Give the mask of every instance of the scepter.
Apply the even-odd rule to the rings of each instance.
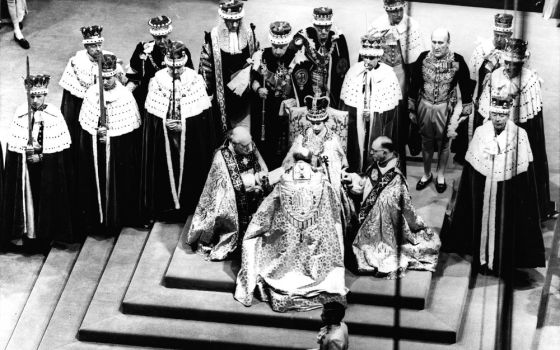
[[[29,58],[27,55],[26,62],[26,85],[25,83],[27,95],[28,113],[28,142],[26,148],[26,154],[29,155],[34,153],[33,142],[33,135],[32,137],[33,129],[33,117],[31,97],[31,86],[32,84],[30,80],[30,67]]]

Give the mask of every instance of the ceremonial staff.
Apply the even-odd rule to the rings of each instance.
[[[27,96],[28,114],[28,142],[26,148],[26,155],[28,156],[33,155],[34,151],[33,142],[33,115],[31,97],[31,90],[32,84],[30,80],[30,69],[29,58],[27,55],[26,62],[26,85],[25,83]]]
[[[175,91],[176,87],[175,86],[176,70],[175,63],[175,56],[174,53],[172,58],[173,62],[173,67],[171,68],[172,78],[172,109],[171,118],[172,120],[176,120],[176,115],[175,108],[176,110]]]
[[[265,116],[266,110],[265,112],[266,97],[263,97],[262,100],[261,122],[261,141],[265,141]],[[261,64],[261,71],[263,76],[262,87],[266,89],[266,80],[267,68],[266,63],[263,58]]]
[[[364,107],[363,111],[362,116],[364,120],[365,128],[365,135],[364,148],[362,158],[363,160],[362,169],[360,170],[365,171],[367,168],[367,164],[369,144],[370,132],[370,112],[368,106],[369,90],[367,87],[368,82],[367,75],[367,67],[364,73],[363,93],[364,95]]]
[[[106,160],[105,173],[105,219],[107,222],[108,214],[109,191],[110,161],[109,163],[110,147],[110,143],[109,138],[107,135],[107,127],[106,110],[104,98],[103,76],[102,73],[102,64],[104,59],[102,53],[100,53],[97,60],[98,66],[99,97],[100,113],[98,125],[98,132],[101,131],[105,136],[105,141],[106,151],[105,156]],[[94,144],[93,147],[97,147]]]

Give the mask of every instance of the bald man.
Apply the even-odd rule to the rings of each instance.
[[[358,271],[362,273],[373,273],[376,277],[387,278],[394,278],[401,277],[407,269],[434,271],[436,266],[440,244],[439,236],[428,228],[422,219],[417,214],[412,204],[406,179],[398,167],[395,145],[389,137],[381,136],[373,140],[370,153],[374,161],[363,176],[354,173],[345,175],[343,180],[351,193],[361,198],[361,204],[358,216],[359,226],[358,232],[352,244],[352,249],[355,257]],[[398,249],[402,252],[398,260]],[[399,248],[396,242],[401,242]]]
[[[422,142],[422,153],[424,165],[424,174],[416,185],[417,191],[426,188],[433,179],[431,164],[434,152],[438,153],[436,190],[440,193],[444,193],[447,187],[445,180],[445,172],[450,152],[448,132],[449,125],[457,125],[459,120],[466,120],[472,111],[472,93],[474,84],[470,78],[468,66],[462,56],[450,50],[451,37],[449,31],[444,28],[438,28],[431,35],[431,50],[421,53],[413,66],[411,74],[411,89],[409,93],[409,112],[411,121],[419,126]],[[462,105],[459,115],[453,113],[457,100],[457,88],[460,90]],[[455,119],[451,120],[452,114]]]
[[[223,145],[217,149],[204,188],[193,217],[191,225],[185,225],[184,229],[187,233],[187,243],[211,260],[222,260],[235,251],[241,241],[251,219],[264,197],[272,190],[268,180],[268,169],[253,141],[248,128],[239,126],[227,132],[227,139]]]

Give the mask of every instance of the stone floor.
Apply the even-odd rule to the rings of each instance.
[[[172,38],[186,42],[194,56],[195,68],[198,64],[198,52],[203,40],[203,30],[209,30],[217,21],[215,1],[190,1],[166,0],[157,2],[145,0],[128,1],[46,0],[28,0],[29,12],[23,31],[33,47],[28,51],[20,49],[13,40],[13,36],[6,25],[0,29],[0,142],[5,143],[7,130],[15,108],[26,101],[22,78],[25,74],[25,56],[29,54],[32,74],[44,73],[53,76],[48,101],[59,106],[62,91],[57,83],[69,57],[82,48],[79,28],[83,25],[100,24],[104,26],[105,48],[114,52],[127,62],[137,42],[149,39],[146,22],[152,16],[166,14],[172,18],[175,28]],[[560,56],[560,32],[555,21],[546,21],[537,13],[518,14],[516,24],[519,32],[522,26],[532,54],[529,64],[543,77],[543,92],[547,149],[549,159],[552,196],[558,203],[560,182],[560,125],[558,118],[560,110],[560,66],[557,61]],[[352,58],[357,56],[360,37],[374,18],[383,14],[381,0],[348,0],[344,1],[320,0],[270,2],[265,0],[251,0],[246,3],[247,19],[257,24],[257,38],[267,46],[266,30],[268,23],[274,20],[289,20],[294,28],[304,27],[310,22],[312,8],[321,5],[334,7],[335,23],[346,36]],[[537,309],[545,273],[544,268],[530,271],[531,281],[527,286],[516,290],[514,318],[514,349],[530,349],[532,344],[540,343],[539,349],[556,349],[560,341],[560,269],[555,268],[546,324],[539,341],[533,341]],[[409,5],[411,15],[420,22],[428,45],[430,31],[440,26],[449,27],[452,37],[452,49],[469,59],[478,37],[490,37],[493,13],[497,10],[419,3]],[[1,254],[0,259],[0,346],[10,334],[10,324],[24,305],[44,260],[39,256],[26,256],[15,254]],[[498,285],[496,279],[480,277],[473,289],[460,345],[467,349],[489,349],[493,347]],[[430,216],[430,204],[448,200],[449,192],[444,196],[437,196],[433,189],[423,191],[422,198],[414,199],[421,213],[431,226],[438,228],[443,218]],[[543,230],[546,246],[550,249],[553,225],[549,223]],[[409,181],[414,184],[418,178],[411,175]]]

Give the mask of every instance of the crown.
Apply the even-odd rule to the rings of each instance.
[[[318,94],[314,96],[307,95],[304,99],[307,108],[307,112],[306,116],[309,121],[313,122],[324,121],[328,118],[327,109],[329,106],[330,101],[328,97],[324,96],[319,96]]]
[[[43,95],[48,93],[48,85],[50,81],[50,75],[30,75],[24,79],[24,84],[26,88],[30,90],[30,95]]]
[[[383,5],[385,10],[388,11],[395,11],[405,7],[406,2],[403,0],[383,0]]]
[[[94,44],[101,43],[105,40],[104,39],[101,35],[103,28],[102,26],[94,25],[93,26],[83,27],[80,28],[83,38],[82,43],[85,45],[90,44]]]
[[[188,61],[189,57],[188,50],[186,46],[183,42],[179,41],[169,41],[166,49],[165,62],[168,67],[181,67],[185,65]]]
[[[527,49],[527,41],[517,38],[511,38],[507,40],[505,49],[503,54],[503,58],[505,61],[518,62],[523,62],[527,57],[526,53]]]
[[[513,15],[509,14],[501,13],[499,13],[494,16],[494,31],[498,32],[513,33]]]
[[[270,42],[274,45],[286,45],[290,43],[291,39],[291,33],[292,29],[289,23],[284,21],[277,21],[270,24],[269,38]]]
[[[103,58],[101,66],[102,66],[102,76],[105,77],[111,77],[117,74],[117,58],[115,55],[111,54],[103,54]]]
[[[150,27],[149,32],[154,36],[165,36],[172,32],[173,27],[171,19],[164,15],[152,18],[147,22]]]
[[[358,53],[362,56],[369,57],[379,57],[383,56],[383,51],[382,47],[385,41],[384,38],[384,32],[373,32],[375,33],[365,35],[361,37],[361,47]]]
[[[318,7],[320,8],[315,8],[313,11],[313,24],[315,25],[324,26],[328,26],[332,25],[333,10],[331,8],[325,7]]]
[[[238,0],[227,0],[220,3],[218,12],[221,18],[228,20],[238,20],[243,18],[244,14],[243,3]]]
[[[510,113],[510,109],[512,105],[512,99],[508,96],[506,96],[502,94],[497,94],[499,95],[492,95],[491,100],[490,111],[491,113],[504,114],[508,114]]]

